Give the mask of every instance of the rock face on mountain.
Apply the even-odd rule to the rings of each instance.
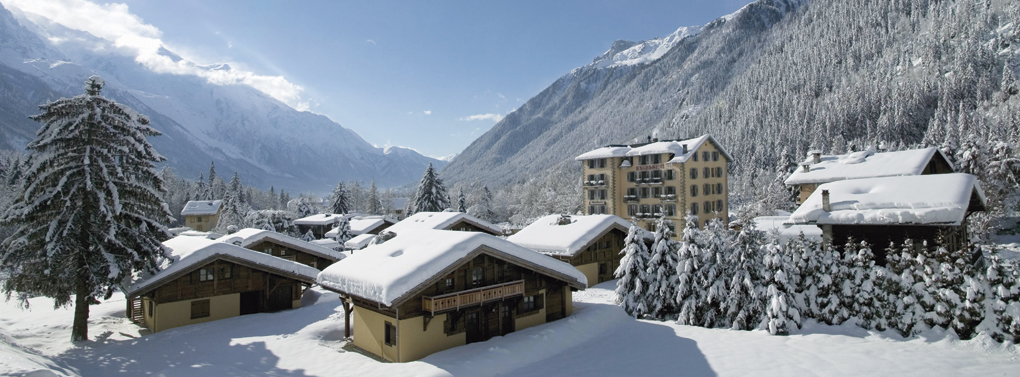
[[[572,163],[572,158],[586,150],[609,144],[643,140],[669,121],[675,110],[701,106],[710,101],[762,46],[758,36],[800,4],[798,0],[758,1],[735,13],[701,27],[684,27],[667,37],[640,42],[616,41],[604,55],[598,57],[590,64],[573,70],[508,115],[456,157],[442,172],[449,181],[481,181],[496,185],[509,184],[550,168]]]
[[[80,31],[68,29],[37,15],[12,12],[0,7],[0,137],[0,148],[21,149],[33,138],[38,125],[26,118],[37,112],[36,106],[48,100],[80,94],[83,80],[93,74],[101,75],[108,84],[104,94],[149,116],[153,125],[164,134],[150,140],[180,176],[197,179],[213,160],[221,173],[237,171],[246,183],[267,188],[271,185],[292,191],[328,192],[341,180],[375,180],[381,187],[397,186],[416,181],[429,163],[441,168],[446,162],[424,156],[410,149],[402,149],[397,153],[372,146],[355,133],[321,115],[297,110],[249,86],[240,84],[218,85],[200,76],[154,72],[126,54],[117,52],[110,42]],[[202,66],[188,62],[164,47],[157,54],[199,71],[231,71],[226,64]]]

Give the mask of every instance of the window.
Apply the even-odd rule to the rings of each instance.
[[[707,162],[708,161],[710,160],[710,154],[708,151],[704,151],[703,153],[702,151],[702,156],[703,160]]]
[[[712,160],[714,161],[718,161],[719,157],[719,152],[717,151],[713,151],[712,154]]]
[[[653,170],[655,171],[651,171],[651,177],[654,181],[655,180],[661,181],[662,175],[662,171],[660,170]]]
[[[597,162],[598,160],[597,166],[598,164],[598,168],[605,168],[606,166],[606,160],[604,157],[603,159],[598,159]]]
[[[272,248],[270,247],[265,247],[264,249],[264,253],[267,254],[272,254]]]
[[[604,275],[606,274],[608,269],[606,263],[599,263],[599,275]]]
[[[662,195],[662,187],[655,187],[653,188],[652,189],[652,197],[655,198],[660,198]]]
[[[674,170],[670,169],[666,169],[664,173],[665,175],[665,179],[668,180],[674,180],[675,178]]]
[[[641,212],[643,214],[649,214],[651,213],[650,208],[650,206],[646,204],[644,204],[640,206]]]
[[[211,281],[214,279],[214,275],[215,273],[214,268],[210,267],[206,268],[201,268],[199,271],[199,280],[200,282]]]
[[[698,195],[698,186],[696,185],[692,185],[691,188],[691,196],[693,197],[697,197]]]
[[[698,161],[698,155],[695,151],[692,155],[692,160],[696,162]]]
[[[219,266],[219,278],[222,279],[230,279],[232,276],[232,265],[227,264],[229,265],[223,265]]]
[[[535,310],[535,296],[528,296],[524,298],[523,303],[523,311],[526,312]]]
[[[196,220],[196,221],[200,223],[203,222],[203,218],[202,216],[198,216]]]
[[[697,179],[698,175],[698,169],[696,168],[691,168],[690,171],[690,178],[693,179]]]
[[[592,160],[587,160],[588,168],[593,169],[596,167],[596,162],[593,158]]]
[[[721,212],[723,211],[723,201],[721,200],[717,200],[716,203],[716,211]]]
[[[659,154],[655,154],[650,156],[651,158],[651,163],[653,164],[657,164],[661,163],[661,155]]]
[[[704,210],[706,213],[706,214],[711,212],[713,211],[712,207],[712,203],[711,201],[708,201],[704,202]]]
[[[479,267],[475,267],[472,271],[472,285],[475,286],[479,286],[483,284],[484,274],[483,268]]]
[[[455,282],[454,278],[446,278],[445,281],[445,289],[451,290],[454,289]]]
[[[721,167],[717,167],[715,168],[716,172],[716,177],[723,177],[723,168]]]
[[[388,346],[395,346],[397,341],[397,333],[395,325],[387,321],[385,324],[385,344]]]
[[[637,188],[628,188],[627,191],[627,195],[630,196],[636,197],[637,195]]]
[[[716,186],[716,192],[717,194],[721,194],[725,191],[723,191],[723,187],[721,183],[717,183]]]
[[[627,208],[627,213],[629,217],[637,216],[636,215],[638,209],[638,206],[634,204],[630,204]]]
[[[148,311],[148,316],[151,317],[154,315],[154,309],[155,303],[152,301],[147,301]]]
[[[664,208],[665,210],[665,216],[670,217],[675,217],[676,215],[676,205],[674,204],[666,204]]]
[[[592,205],[588,207],[588,214],[591,215],[602,214],[606,214],[607,212],[607,206],[605,205]]]
[[[665,195],[675,195],[676,193],[675,186],[666,186],[665,189]]]
[[[650,191],[648,187],[642,187],[641,190],[641,198],[649,198],[649,195]]]
[[[587,181],[591,182],[596,180],[596,176],[593,174],[589,174],[587,177]]]
[[[691,205],[691,209],[690,211],[692,215],[698,215],[698,203],[692,203]]]
[[[606,200],[607,196],[607,190],[603,189],[604,190],[598,190],[599,192],[599,198],[602,200]]]
[[[649,171],[641,171],[639,174],[640,179],[647,182],[649,179]]]
[[[711,190],[713,186],[710,184],[704,184],[703,187],[703,191],[704,195],[710,195],[712,194]]]
[[[649,156],[647,155],[641,155],[643,156],[639,156],[639,165],[647,165],[649,162]]]
[[[603,173],[598,175],[598,182],[599,180],[601,184],[604,184],[606,180],[606,174]]]
[[[589,200],[596,200],[596,190],[589,190],[588,192]]]
[[[652,205],[652,209],[653,215],[657,216],[661,216],[662,214],[662,205],[658,204],[654,204],[656,205]]]
[[[627,181],[630,182],[634,182],[636,179],[636,172],[628,172],[627,175]]]
[[[710,178],[711,176],[711,169],[707,167],[706,166],[703,170],[703,176],[706,178]]]
[[[210,316],[210,299],[205,299],[203,300],[196,300],[191,302],[191,319],[194,319],[208,317]]]

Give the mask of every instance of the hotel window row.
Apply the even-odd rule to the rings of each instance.
[[[640,198],[643,199],[652,198],[675,199],[676,194],[676,190],[675,186],[666,186],[664,187],[641,187],[637,188],[633,187],[627,189],[627,194],[625,199],[636,199]]]
[[[703,195],[707,195],[724,194],[723,186],[720,182],[716,184],[704,184],[701,191]],[[699,185],[691,185],[691,197],[695,197],[699,195]]]
[[[676,204],[664,204],[666,205],[656,204],[651,205],[645,204],[639,205],[633,204],[627,205],[628,216],[632,217],[647,216],[660,216],[664,214],[668,217],[676,217]]]
[[[723,200],[718,200],[716,201],[706,201],[703,203],[704,207],[703,208],[706,214],[716,212],[721,212],[723,209]],[[699,215],[699,203],[691,203],[691,207],[690,211],[692,215]]]
[[[634,172],[627,172],[627,182],[654,181],[660,181],[664,178],[666,180],[675,180],[675,174],[673,170],[653,170],[649,171]]]

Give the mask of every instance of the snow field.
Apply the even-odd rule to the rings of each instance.
[[[124,301],[120,295],[91,308],[90,344],[74,347],[69,343],[72,309],[52,309],[51,299],[31,299],[31,310],[21,311],[12,300],[0,305],[0,375],[19,375],[42,368],[53,373],[39,375],[78,376],[364,376],[548,376],[571,375],[602,376],[685,375],[697,376],[782,375],[858,376],[863,375],[943,376],[1009,376],[1020,370],[1020,354],[1014,345],[956,340],[936,332],[919,339],[904,340],[892,332],[879,333],[852,326],[827,326],[808,321],[803,330],[793,329],[793,336],[772,336],[764,331],[737,331],[676,325],[671,322],[633,320],[613,303],[615,280],[574,294],[575,315],[562,320],[438,353],[412,363],[381,363],[358,353],[343,350],[343,313],[335,294],[315,288],[307,292],[303,309],[251,315],[178,328],[139,337],[139,328],[123,317]]]

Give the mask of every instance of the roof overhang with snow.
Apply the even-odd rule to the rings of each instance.
[[[727,162],[732,162],[732,156],[710,135],[706,134],[696,138],[684,140],[666,140],[643,144],[636,144],[628,146],[624,145],[613,145],[600,148],[587,152],[576,157],[575,160],[580,161],[594,159],[618,157],[626,157],[657,154],[672,154],[675,156],[667,163],[684,163],[706,142],[711,142],[727,160]],[[683,153],[685,144],[687,148],[687,153]]]
[[[334,224],[340,221],[340,218],[344,216],[339,214],[317,214],[294,220],[294,224],[301,225],[316,225],[321,226]]]
[[[402,229],[396,237],[381,244],[372,245],[329,267],[319,273],[317,281],[324,288],[343,294],[357,297],[389,307],[398,305],[414,297],[418,292],[451,272],[464,263],[483,253],[539,272],[562,281],[577,289],[585,289],[587,282],[585,276],[570,265],[497,237],[482,233],[415,229]]]
[[[540,218],[506,239],[516,244],[541,253],[549,255],[573,257],[603,236],[614,229],[627,234],[632,223],[622,218],[614,215],[569,216],[570,222],[566,224],[560,225],[561,215],[551,215]]]
[[[842,155],[822,155],[819,163],[812,163],[812,156],[808,157],[784,182],[788,186],[825,183],[843,180],[897,176],[921,175],[933,158],[939,159],[948,166],[953,166],[938,148],[928,148],[900,151],[876,153],[874,149]],[[808,166],[809,171],[804,171],[802,166]]]
[[[251,228],[246,228],[222,237],[216,241],[234,244],[246,248],[264,241],[270,242],[293,249],[334,261],[343,259],[344,255],[325,247],[311,243],[273,231]]]
[[[485,230],[494,235],[502,235],[502,228],[478,218],[462,212],[419,212],[387,228],[388,231],[398,233],[404,229],[416,229],[449,230],[453,226],[462,221],[481,229]]]
[[[970,212],[985,210],[985,197],[977,178],[967,173],[942,174],[858,179],[833,182],[820,185],[790,217],[788,224],[845,225],[947,225],[959,226]],[[823,210],[823,194],[827,190],[829,197],[830,211]]]

